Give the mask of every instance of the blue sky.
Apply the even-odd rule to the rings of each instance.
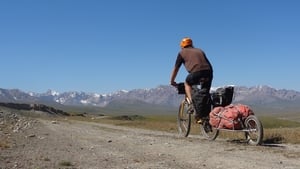
[[[139,88],[152,88],[162,84],[169,84],[170,76],[179,49],[179,42],[183,37],[188,36],[192,38],[195,46],[203,49],[213,65],[214,69],[214,75],[213,86],[221,86],[230,84],[247,86],[268,85],[278,89],[291,89],[300,91],[300,20],[300,0],[253,0],[249,1],[237,0],[190,0],[186,1],[178,0],[113,0],[107,1],[91,0],[3,0],[0,3],[0,56],[1,60],[0,73],[1,79],[0,88],[11,89],[17,88],[25,91],[46,92],[49,88],[60,92],[71,91],[77,91],[107,93],[123,89],[128,90]],[[176,81],[184,81],[187,72],[182,66]]]

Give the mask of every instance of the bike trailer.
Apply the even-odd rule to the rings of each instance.
[[[238,104],[234,105],[232,104],[225,107],[220,107],[222,106],[216,107],[211,111],[209,115],[210,119],[209,121],[212,126],[216,128],[225,129],[231,129],[235,130],[242,129],[243,126],[242,125],[245,119],[250,115],[254,115],[253,111],[251,110],[249,106],[241,104]]]

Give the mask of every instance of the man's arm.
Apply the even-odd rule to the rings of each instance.
[[[176,86],[176,82],[175,81],[177,74],[179,70],[179,68],[175,66],[172,71],[171,76],[170,84],[174,86]]]
[[[179,70],[179,69],[184,61],[180,54],[181,53],[178,53],[174,68],[173,69],[171,75],[170,84],[174,86],[175,86],[177,85],[175,81],[177,74]]]

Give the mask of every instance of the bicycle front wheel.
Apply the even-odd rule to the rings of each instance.
[[[186,101],[184,100],[183,100],[180,105],[179,108],[177,121],[178,127],[178,131],[181,136],[187,137],[189,135],[191,128],[191,113],[188,112],[188,105]]]

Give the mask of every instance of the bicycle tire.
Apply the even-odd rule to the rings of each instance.
[[[250,130],[245,132],[246,139],[248,143],[248,144],[253,145],[261,145],[263,140],[263,128],[262,124],[259,119],[255,116],[253,115],[251,115],[246,118],[244,123],[247,130]]]
[[[203,124],[200,125],[200,130],[202,135],[207,139],[211,141],[216,139],[219,134],[219,130],[213,127],[209,124],[209,119],[204,119]]]
[[[179,135],[184,136],[182,137],[187,137],[189,135],[191,128],[191,117],[192,119],[191,113],[188,113],[188,105],[186,101],[184,100],[183,100],[180,105],[179,108],[177,122]]]

